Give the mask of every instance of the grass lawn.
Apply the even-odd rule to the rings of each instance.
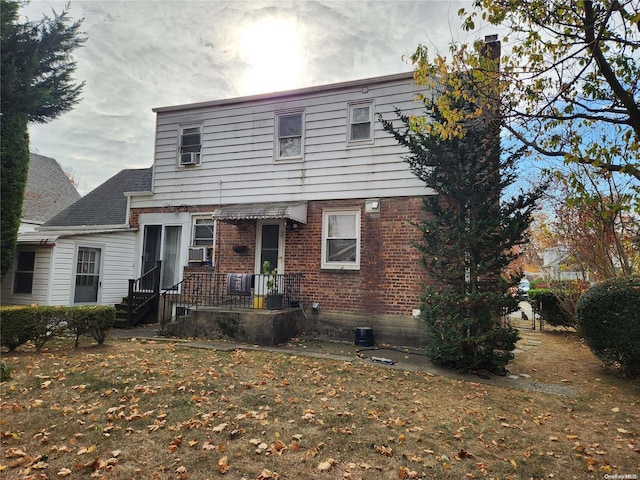
[[[259,351],[225,352],[185,347],[178,343],[108,339],[102,348],[87,343],[74,350],[72,339],[46,345],[40,355],[28,349],[2,356],[13,369],[13,378],[1,385],[0,424],[2,447],[0,478],[25,479],[83,478],[132,479],[404,479],[423,478],[452,479],[476,478],[517,479],[602,479],[612,474],[640,476],[640,382],[616,377],[602,370],[596,358],[571,333],[535,333],[538,343],[518,354],[510,373],[527,373],[534,381],[571,386],[578,395],[567,397],[399,370],[360,362],[343,362]]]

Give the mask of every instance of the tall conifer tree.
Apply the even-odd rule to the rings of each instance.
[[[526,241],[526,234],[535,204],[542,194],[542,189],[520,194],[510,199],[503,199],[504,190],[515,182],[517,155],[503,156],[500,147],[500,121],[494,116],[462,118],[457,126],[461,136],[445,136],[429,131],[429,121],[417,127],[413,118],[396,111],[402,127],[395,127],[393,122],[379,118],[385,130],[410,151],[406,159],[413,173],[438,194],[425,198],[426,219],[416,225],[422,233],[421,241],[414,245],[422,254],[422,263],[435,283],[424,290],[421,313],[427,333],[427,356],[436,363],[468,371],[488,370],[503,373],[518,339],[518,331],[501,323],[501,315],[506,311],[515,309],[515,300],[509,290],[519,281],[520,271],[507,277],[506,269],[518,256],[517,247]],[[436,101],[425,98],[425,117],[435,123],[443,120]],[[464,111],[475,111],[479,108],[490,109],[491,105],[474,105],[473,85],[469,85],[466,105],[458,105]],[[448,95],[449,84],[439,94]]]
[[[28,172],[29,156],[28,122],[45,123],[72,109],[79,101],[83,83],[75,84],[71,78],[77,64],[71,59],[71,53],[85,41],[80,32],[81,21],[70,23],[66,9],[60,14],[54,14],[53,18],[45,17],[39,21],[19,22],[19,9],[23,2],[0,0],[1,79],[0,84],[1,92],[0,171],[2,202],[0,223],[1,237],[0,268],[2,276],[10,269],[16,246],[16,241],[22,210],[22,205]]]

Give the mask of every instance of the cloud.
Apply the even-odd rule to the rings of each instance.
[[[145,168],[153,163],[155,117],[151,108],[241,96],[259,91],[247,91],[246,75],[258,76],[240,42],[239,30],[268,18],[290,20],[300,31],[299,46],[286,41],[269,47],[278,51],[272,66],[281,76],[287,73],[287,58],[297,47],[302,70],[294,82],[286,85],[286,89],[310,86],[409,71],[413,67],[402,57],[410,54],[419,43],[445,52],[452,39],[461,34],[456,12],[463,5],[469,6],[470,2],[442,1],[282,1],[260,2],[221,1],[96,1],[71,1],[70,14],[73,19],[84,18],[83,29],[88,38],[86,45],[73,54],[79,65],[74,78],[86,81],[82,102],[70,112],[49,124],[30,126],[32,150],[57,159],[64,167],[73,169],[81,183],[91,190],[124,168]],[[33,20],[64,8],[65,2],[40,0],[27,5],[23,10]],[[274,90],[273,85],[265,84],[263,92]]]

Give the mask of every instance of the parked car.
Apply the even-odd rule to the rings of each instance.
[[[530,289],[530,284],[529,280],[525,279],[522,279],[518,287],[518,294],[523,297],[528,297],[528,293]]]

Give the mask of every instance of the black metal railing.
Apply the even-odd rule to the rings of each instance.
[[[142,310],[150,310],[150,317],[157,316],[160,290],[161,261],[157,261],[156,265],[139,278],[129,280],[127,304],[127,328],[133,327]]]
[[[223,307],[231,309],[267,309],[294,308],[300,306],[300,288],[303,275],[301,273],[270,275],[234,273],[225,274],[209,272],[195,272],[190,275],[174,286],[162,292],[160,296],[160,328],[164,329],[166,324],[174,321],[177,317],[188,314],[193,309],[199,307]]]

